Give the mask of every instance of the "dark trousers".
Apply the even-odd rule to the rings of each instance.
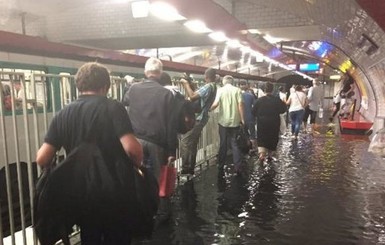
[[[142,139],[138,139],[141,144],[143,149],[143,162],[144,166],[150,170],[159,181],[159,178],[161,166],[166,164],[168,159],[166,158],[168,158],[166,150],[162,147],[158,145],[148,141]]]
[[[168,158],[168,154],[166,150],[162,147],[158,145],[148,141],[139,138],[139,142],[142,144],[143,152],[143,162],[144,166],[152,172],[159,182],[161,166],[167,164]],[[160,198],[160,203],[158,208],[157,217],[164,216],[160,219],[166,219],[170,216],[171,210],[170,197]]]
[[[197,122],[191,130],[182,136],[180,144],[180,148],[182,161],[182,169],[186,171],[193,171],[195,167],[196,163],[197,147],[198,147],[199,139],[205,125],[200,122]]]
[[[314,111],[309,108],[309,106],[307,106],[305,110],[305,113],[303,119],[304,123],[308,123],[307,122],[310,115],[310,124],[315,124],[316,117],[317,115],[317,111]]]
[[[250,121],[252,122],[245,122],[245,125],[244,125],[248,132],[250,137],[250,140],[255,140],[255,135],[256,137],[255,130],[255,123],[256,125],[255,121]]]
[[[235,167],[239,167],[241,163],[242,159],[241,153],[236,142],[236,134],[239,129],[239,127],[224,127],[219,124],[219,129],[220,145],[218,155],[218,164],[220,167],[224,166],[226,160],[228,145],[229,143],[232,149],[233,161]]]
[[[341,104],[339,101],[338,103],[334,103],[335,107],[333,113],[331,117],[334,118],[336,114],[337,114],[340,109]]]
[[[81,244],[84,245],[127,245],[131,244],[131,238],[130,233],[127,229],[127,224],[121,223],[102,224],[90,223],[92,222],[85,224],[81,225]]]

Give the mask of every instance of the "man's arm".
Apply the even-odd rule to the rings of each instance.
[[[197,91],[193,91],[188,82],[188,81],[182,78],[180,81],[181,81],[183,85],[187,95],[190,99],[192,101],[194,101],[200,98],[200,96],[198,92]]]
[[[210,108],[210,111],[215,110],[219,105],[219,100],[218,100],[214,101],[214,102]]]
[[[310,103],[313,99],[313,89],[315,88],[311,87],[309,90],[307,98]]]
[[[290,95],[287,101],[286,100],[286,105],[290,105],[291,103],[291,97]]]
[[[219,105],[220,98],[221,94],[221,89],[218,89],[216,95],[215,99],[213,103],[210,108],[210,111],[215,110]]]
[[[142,165],[143,157],[143,150],[141,145],[134,135],[130,133],[129,133],[120,137],[120,141],[126,154],[133,160],[134,164],[138,167]]]
[[[237,95],[238,99],[238,110],[241,118],[241,122],[244,126],[245,123],[244,118],[244,103],[241,91],[239,88]]]
[[[51,162],[54,157],[56,152],[56,148],[50,144],[46,143],[43,143],[43,144],[40,148],[37,153],[36,161],[39,166],[43,167],[43,168],[48,166]]]

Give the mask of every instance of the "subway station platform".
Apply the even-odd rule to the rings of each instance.
[[[327,114],[319,121],[318,134],[301,133],[297,141],[285,136],[280,139],[278,151],[273,161],[260,163],[255,155],[246,158],[242,174],[236,174],[230,161],[222,172],[218,170],[215,156],[218,150],[218,119],[214,112],[200,137],[196,173],[191,179],[180,175],[176,191],[172,199],[172,215],[169,221],[155,230],[152,239],[144,241],[133,240],[133,245],[226,245],[257,244],[320,245],[358,245],[385,244],[385,164],[380,155],[385,156],[385,137],[379,139],[377,155],[367,151],[373,137],[366,134],[381,132],[385,135],[385,33],[385,0],[198,0],[190,1],[168,0],[40,0],[0,1],[2,11],[0,33],[0,162],[0,245],[39,245],[32,229],[34,209],[33,199],[36,180],[42,171],[36,166],[36,154],[54,115],[78,97],[74,75],[85,61],[96,61],[108,66],[111,73],[111,88],[108,93],[109,98],[121,101],[129,82],[126,77],[141,81],[144,77],[144,64],[149,57],[156,57],[163,61],[163,70],[169,73],[175,85],[181,88],[180,79],[183,73],[191,74],[198,86],[205,83],[204,71],[212,67],[220,77],[231,74],[238,83],[245,79],[258,97],[266,82],[272,82],[276,88],[283,87],[287,93],[292,85],[311,85],[313,78],[321,81],[324,94],[323,109],[329,113],[333,109],[342,111],[343,103],[333,100],[343,92],[354,92],[355,106],[346,111],[358,113],[352,120],[335,119],[329,124]],[[71,237],[71,244],[81,244],[78,229]],[[181,171],[181,160],[177,155],[176,168]],[[138,17],[136,9],[145,11]],[[64,158],[64,151],[57,154]]]

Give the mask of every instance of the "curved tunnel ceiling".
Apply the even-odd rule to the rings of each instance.
[[[166,23],[152,16],[140,19],[134,19],[131,15],[131,0],[108,1],[94,0],[68,0],[64,2],[57,0],[42,0],[38,2],[31,0],[11,1],[2,9],[10,8],[15,18],[14,23],[6,23],[5,28],[20,26],[20,12],[26,17],[26,33],[37,32],[33,35],[43,36],[53,41],[59,41],[87,46],[118,50],[135,49],[132,53],[141,52],[143,48],[189,47],[195,49],[200,49],[201,53],[188,60],[183,61],[187,63],[214,67],[218,65],[218,58],[222,57],[219,51],[225,50],[225,45],[221,43],[215,43],[205,35],[192,34],[183,26],[183,22]],[[197,0],[191,1],[169,0],[162,0],[176,7],[181,14],[189,19],[202,19],[211,29],[225,31],[230,38],[237,39],[265,55],[286,64],[296,63],[298,59],[309,60],[309,53],[298,53],[293,57],[292,52],[281,48],[279,43],[269,43],[266,38],[266,34],[278,32],[283,36],[286,46],[300,46],[296,43],[291,44],[288,42],[309,41],[313,40],[331,43],[345,51],[349,50],[341,40],[348,35],[349,27],[353,26],[356,16],[355,12],[362,10],[354,0],[268,0]],[[270,66],[268,62],[256,62],[253,58],[248,62],[239,61],[233,65],[220,67],[236,71],[256,73],[266,74],[275,72],[278,68]],[[234,55],[227,60],[220,60],[222,64],[236,60],[241,54],[231,51]],[[31,16],[44,16],[41,27],[37,25],[39,21],[31,21]],[[341,58],[330,61],[333,67],[338,67],[337,63],[344,63]],[[173,56],[168,49],[164,56]],[[341,57],[338,53],[328,57]],[[176,60],[176,56],[170,59]],[[247,66],[251,67],[250,71]]]

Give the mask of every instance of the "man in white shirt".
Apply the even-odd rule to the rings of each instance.
[[[15,83],[14,81],[15,98],[15,109],[17,110],[21,110],[22,108],[23,99],[25,98],[24,88],[23,87],[22,83],[18,81],[16,81]]]
[[[280,114],[280,133],[281,135],[285,135],[287,126],[286,122],[286,118],[287,112]],[[284,89],[281,85],[279,88],[279,97],[286,105],[287,96],[285,92],[284,93]]]
[[[323,108],[323,90],[318,80],[313,80],[313,86],[309,88],[308,95],[307,94],[308,102],[308,107],[305,112],[304,121],[304,126],[305,130],[306,130],[308,118],[310,115],[311,132],[315,133],[319,133],[315,130],[315,122],[317,114],[319,108]]]

